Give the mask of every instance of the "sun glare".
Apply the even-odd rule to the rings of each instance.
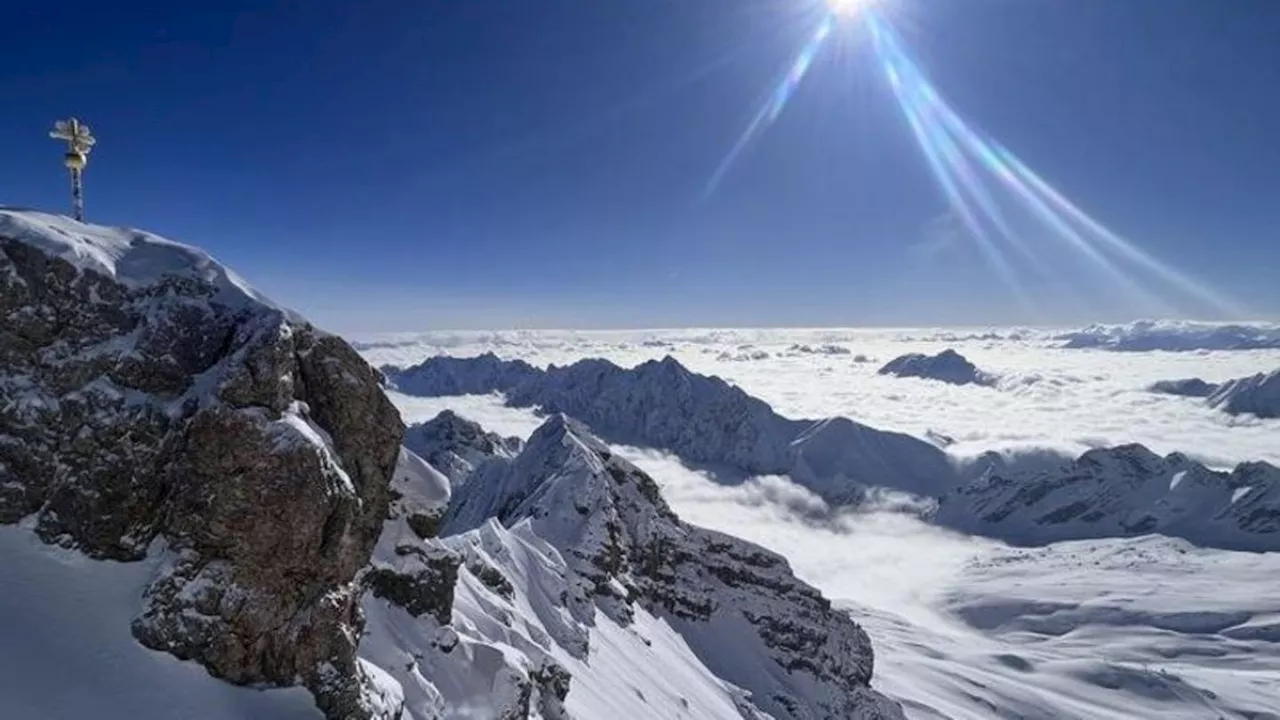
[[[874,3],[874,0],[826,0],[829,9],[835,14],[842,17],[853,17],[867,7]]]

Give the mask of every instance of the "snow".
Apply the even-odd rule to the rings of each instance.
[[[1109,350],[1139,352],[1158,350],[1172,351],[1213,350],[1244,350],[1280,348],[1280,324],[1223,324],[1165,320],[1146,320],[1120,325],[1093,325],[1080,330],[1061,334],[1057,338],[1066,342],[1065,348],[1097,348]]]
[[[213,300],[231,307],[254,305],[277,309],[297,320],[297,316],[272,302],[232,271],[198,248],[174,242],[146,232],[127,228],[114,228],[79,222],[64,216],[28,210],[0,209],[0,237],[13,239],[29,245],[53,257],[67,261],[81,271],[105,275],[130,288],[143,289],[156,285],[168,277],[194,278],[211,284],[217,290]]]
[[[370,596],[366,598],[367,634],[361,645],[362,656],[390,672],[406,690],[408,720],[491,718],[507,707],[507,673],[526,673],[550,659],[565,667],[573,677],[565,709],[575,718],[738,718],[733,699],[736,690],[708,672],[672,627],[639,608],[631,625],[625,628],[603,613],[595,612],[588,626],[569,617],[558,597],[565,589],[566,565],[558,552],[531,531],[527,522],[507,530],[493,520],[470,532],[448,538],[441,543],[469,558],[462,570],[454,604],[454,631],[441,629],[428,619],[414,619],[402,610]],[[498,571],[513,584],[511,599],[498,594],[468,569],[479,561]],[[575,650],[590,628],[590,655],[581,658]],[[439,652],[441,642],[457,642],[447,654]]]
[[[1227,381],[1217,388],[1207,399],[1208,404],[1232,415],[1252,414],[1262,418],[1280,418],[1280,368],[1268,374],[1259,373],[1253,376]]]
[[[262,690],[234,686],[211,677],[201,666],[141,647],[130,635],[130,624],[142,591],[152,577],[160,557],[129,564],[92,560],[73,552],[44,545],[26,528],[0,525],[0,564],[4,569],[3,591],[0,595],[0,635],[4,645],[0,657],[0,714],[7,718],[66,718],[91,717],[103,720],[132,720],[136,718],[181,718],[185,720],[238,720],[245,717],[316,720],[322,717],[309,693],[301,688]]]
[[[356,494],[355,485],[341,464],[340,457],[333,445],[331,436],[309,417],[310,410],[305,403],[293,401],[277,420],[269,420],[269,432],[274,435],[278,449],[283,450],[294,447],[300,443],[313,447],[319,455],[326,470],[326,475],[333,477],[339,484],[342,492],[352,495]]]
[[[1001,717],[1125,720],[1138,717],[1207,718],[1269,717],[1262,712],[1280,713],[1273,691],[1280,679],[1280,553],[1256,554],[1196,548],[1182,541],[1156,537],[1068,542],[1042,548],[1014,549],[995,541],[959,535],[896,512],[815,512],[811,495],[804,513],[776,502],[762,501],[759,493],[743,486],[727,487],[663,454],[631,449],[623,452],[662,482],[664,495],[686,521],[734,533],[787,555],[798,575],[847,608],[868,631],[876,648],[876,688],[903,702],[909,718],[973,720]]]
[[[902,700],[911,718],[1067,718],[1117,720],[1139,717],[1204,718],[1280,718],[1280,553],[1250,553],[1194,547],[1185,541],[1155,536],[1077,540],[1021,549],[925,524],[908,512],[912,501],[892,495],[877,497],[859,512],[841,511],[784,476],[725,479],[653,449],[614,448],[654,476],[667,500],[685,521],[731,533],[786,555],[797,574],[851,611],[876,644],[876,688]],[[991,329],[972,330],[714,330],[587,332],[439,333],[368,341],[363,352],[377,363],[412,364],[439,352],[470,356],[492,350],[543,367],[597,355],[627,366],[670,353],[696,372],[719,375],[793,417],[844,415],[878,427],[948,438],[947,453],[970,458],[980,452],[1070,451],[1141,441],[1158,454],[1180,451],[1217,469],[1250,460],[1280,461],[1277,422],[1227,416],[1199,404],[1151,394],[1146,388],[1160,379],[1198,375],[1216,383],[1279,366],[1280,351],[1250,350],[1120,354],[1061,348],[1056,331]],[[848,358],[786,353],[795,344],[842,344],[861,354],[883,357],[955,347],[1001,377],[1000,391],[886,379]],[[497,395],[426,398],[391,393],[407,420],[424,420],[449,406],[501,434],[526,437],[542,422],[532,410],[507,407]],[[747,344],[771,355],[751,363],[716,359]],[[1163,491],[1194,487],[1195,473],[1162,475]],[[1246,481],[1226,496],[1232,506],[1258,490]]]

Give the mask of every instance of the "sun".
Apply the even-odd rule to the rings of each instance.
[[[826,0],[827,5],[833,14],[843,17],[852,17],[858,14],[869,6],[874,4],[876,0]]]

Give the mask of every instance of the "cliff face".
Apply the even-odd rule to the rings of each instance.
[[[381,391],[379,376],[343,341],[274,306],[202,252],[143,233],[97,227],[39,213],[0,211],[0,454],[0,522],[29,524],[42,539],[100,558],[134,561],[152,552],[165,552],[164,569],[147,589],[132,632],[144,645],[200,662],[218,677],[244,684],[307,685],[329,717],[392,717],[398,710],[355,657],[362,620],[355,574],[367,564],[388,512],[389,488],[404,428],[397,413]]]

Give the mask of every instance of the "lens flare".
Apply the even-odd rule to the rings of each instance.
[[[712,195],[736,160],[750,142],[779,117],[796,90],[806,75],[835,27],[832,16],[828,15],[820,22],[815,31],[790,64],[784,76],[713,173],[702,193],[704,200]]]
[[[1246,313],[1237,304],[1137,248],[1077,207],[1008,150],[974,130],[937,91],[906,52],[893,30],[870,12],[866,17],[875,50],[896,98],[927,161],[936,182],[998,274],[1020,298],[1025,298],[1007,261],[984,230],[993,226],[1004,240],[1037,268],[1045,267],[1025,241],[1012,231],[999,202],[989,194],[978,168],[992,175],[1007,192],[1006,203],[1036,224],[1037,232],[1069,247],[1109,277],[1125,293],[1148,310],[1167,314],[1172,307],[1163,299],[1145,288],[1102,252],[1106,250],[1156,276],[1185,295],[1192,296],[1221,314],[1238,317]]]

